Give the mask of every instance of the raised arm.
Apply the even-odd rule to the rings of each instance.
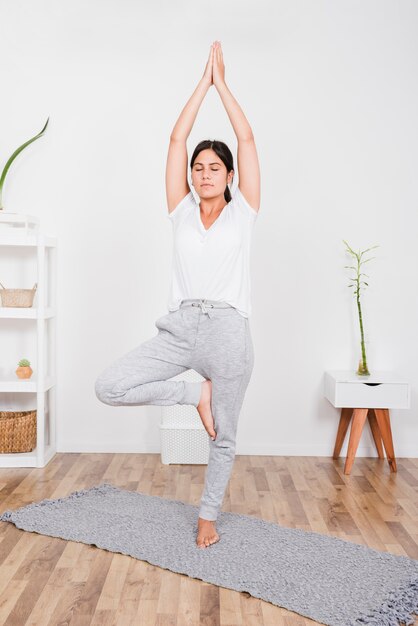
[[[213,43],[210,49],[209,56],[204,73],[195,90],[184,107],[171,133],[168,152],[166,168],[166,191],[168,210],[170,213],[177,205],[190,191],[190,189],[187,178],[187,164],[188,160],[186,140],[190,133],[201,104],[209,88],[212,85]]]
[[[239,183],[239,189],[251,207],[258,211],[260,204],[260,171],[257,152],[253,133],[250,125],[237,101],[227,86],[225,80],[225,69],[222,50],[220,42],[215,42],[215,46],[213,64],[213,82],[220,96],[230,120],[238,142],[237,156],[237,160]]]

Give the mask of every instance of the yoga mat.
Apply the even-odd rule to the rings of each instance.
[[[230,589],[247,592],[253,596],[330,626],[397,626],[404,623],[409,626],[414,623],[413,614],[418,612],[418,560],[383,552],[341,539],[299,529],[289,528],[251,516],[220,511],[216,526],[221,541],[206,548],[196,546],[198,507],[180,501],[125,490],[106,482],[94,487],[73,492],[67,497],[43,500],[17,509],[5,511],[0,517],[0,521],[11,522],[19,529],[94,545],[112,552],[122,553],[160,567]]]

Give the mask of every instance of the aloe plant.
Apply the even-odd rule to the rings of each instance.
[[[364,337],[363,320],[360,301],[360,294],[361,284],[368,286],[368,283],[361,279],[361,275],[369,277],[364,272],[360,272],[361,266],[362,265],[376,257],[372,257],[363,261],[362,259],[363,254],[379,246],[377,245],[371,247],[363,251],[359,251],[358,253],[354,252],[347,242],[344,239],[343,241],[347,247],[347,251],[357,260],[357,266],[343,266],[346,268],[352,269],[356,271],[356,277],[349,279],[355,283],[348,286],[355,288],[354,293],[356,295],[361,337],[361,357],[357,371],[357,374],[366,376],[370,375],[368,368],[366,354]]]
[[[21,367],[26,366],[30,366],[30,362],[29,360],[24,358],[24,359],[19,360],[18,365],[19,366]]]
[[[10,157],[5,165],[2,173],[0,179],[0,210],[3,210],[2,198],[2,194],[4,182],[10,166],[14,160],[23,149],[31,143],[43,135],[47,126],[49,121],[49,116],[46,123],[41,132],[23,144],[18,148],[15,151]]]

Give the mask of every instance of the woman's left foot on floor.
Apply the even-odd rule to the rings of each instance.
[[[216,531],[215,525],[215,521],[208,520],[198,517],[198,533],[196,541],[198,547],[204,548],[209,546],[214,543],[218,542],[220,538]]]

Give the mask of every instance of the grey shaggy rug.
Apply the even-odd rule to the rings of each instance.
[[[355,543],[309,531],[285,527],[251,516],[226,512],[219,513],[217,524],[220,541],[206,548],[199,548],[195,542],[197,529],[198,507],[180,501],[124,490],[107,482],[91,488],[77,491],[64,498],[43,500],[2,514],[0,520],[13,523],[19,529],[94,545],[109,551],[125,554],[163,568],[223,587],[243,592],[330,626],[395,626],[415,623],[412,615],[418,613],[418,560],[379,551]]]

